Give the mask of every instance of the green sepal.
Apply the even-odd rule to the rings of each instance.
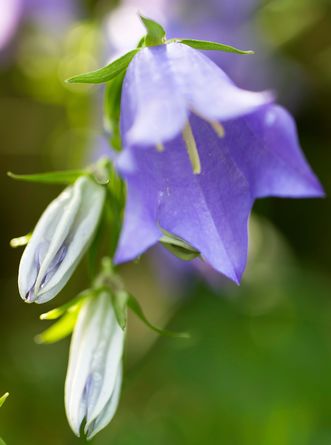
[[[129,297],[129,294],[124,290],[120,290],[115,293],[111,294],[112,303],[116,318],[122,330],[125,330],[127,323],[127,309]]]
[[[8,176],[14,179],[22,181],[35,183],[54,184],[62,184],[66,185],[74,183],[78,178],[89,173],[84,170],[69,170],[67,171],[62,171],[33,174],[25,175],[27,174],[17,174],[10,172],[7,173]]]
[[[7,392],[2,396],[0,398],[0,407],[2,407],[2,406],[5,402],[9,395],[9,393]]]
[[[110,141],[111,145],[115,150],[120,151],[122,148],[122,144],[120,132],[120,116],[121,98],[122,88],[125,72],[123,72],[107,84],[105,94],[105,121],[106,127],[109,131],[111,133],[111,137]]]
[[[137,48],[142,48],[146,46],[145,40],[146,42],[146,36],[144,35],[139,41],[137,45]]]
[[[29,233],[20,237],[12,238],[9,243],[10,245],[10,247],[14,248],[26,246],[30,240],[32,235],[32,232]]]
[[[53,320],[60,319],[40,334],[35,337],[35,341],[40,344],[53,343],[61,340],[71,334],[76,323],[79,312],[87,297],[94,295],[98,291],[88,289],[79,294],[69,302],[46,313],[40,315],[40,320]]]
[[[149,18],[139,15],[140,18],[147,31],[144,41],[140,41],[141,45],[150,46],[155,46],[163,44],[165,41],[166,36],[166,32],[165,30],[160,24],[153,20]]]
[[[76,310],[76,307],[81,305],[82,301],[83,300],[88,297],[95,293],[96,293],[96,291],[89,289],[86,290],[80,293],[74,298],[60,307],[52,309],[46,313],[41,314],[40,317],[41,320],[53,320],[57,319],[63,315],[67,312],[71,312]]]
[[[40,334],[35,337],[36,343],[41,344],[47,344],[54,343],[65,338],[66,337],[71,334],[75,326],[80,308],[80,305],[76,305],[74,310],[69,311],[64,315],[56,322],[47,329]]]
[[[127,69],[129,64],[133,58],[139,51],[139,49],[135,49],[130,51],[124,55],[106,66],[96,70],[74,76],[66,80],[66,82],[71,83],[90,83],[95,84],[102,83],[110,81]]]
[[[196,258],[200,255],[200,252],[195,249],[187,243],[181,239],[173,235],[161,228],[161,229],[164,234],[160,239],[160,243],[175,256],[185,261],[190,261]]]
[[[107,189],[106,201],[105,206],[106,220],[109,227],[113,227],[111,231],[108,231],[109,243],[109,249],[106,253],[111,257],[113,257],[115,253],[121,231],[125,205],[126,189],[125,184],[113,165],[111,165],[110,180]]]
[[[147,327],[161,335],[166,336],[178,338],[183,338],[187,339],[191,337],[190,336],[189,333],[183,332],[175,332],[162,329],[155,326],[147,320],[139,303],[132,295],[128,294],[127,305],[140,319]]]
[[[227,52],[232,53],[246,55],[250,55],[255,53],[251,50],[241,50],[232,46],[219,43],[210,41],[191,39],[184,39],[176,38],[169,41],[169,42],[173,41],[187,45],[195,49],[202,50],[210,50]]]

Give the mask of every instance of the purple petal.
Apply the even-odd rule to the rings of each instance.
[[[121,121],[124,143],[147,145],[154,145],[172,139],[181,131],[187,119],[187,113],[185,101],[178,89],[168,54],[168,45],[142,49],[129,65],[124,82],[122,96],[122,110]]]
[[[130,64],[125,77],[122,96],[122,106],[121,123],[124,145],[155,145],[166,142],[174,138],[182,131],[190,111],[210,120],[219,120],[223,121],[249,113],[271,101],[273,96],[269,93],[259,93],[243,90],[235,86],[222,70],[215,64],[201,53],[185,45],[177,43],[173,43],[165,45],[141,49]]]
[[[124,172],[128,185],[129,198],[125,214],[125,223],[116,259],[122,261],[125,252],[126,259],[141,254],[149,245],[158,240],[157,231],[159,226],[183,239],[200,251],[202,256],[217,270],[238,283],[245,267],[247,255],[247,223],[252,203],[249,185],[245,177],[232,160],[230,150],[220,150],[219,145],[220,140],[210,126],[200,118],[192,117],[191,122],[201,158],[202,170],[201,175],[194,175],[183,140],[179,137],[167,144],[164,152],[159,153],[154,150],[132,150],[131,154],[135,157],[137,169],[133,173]]]
[[[299,145],[295,124],[289,113],[281,107],[275,105],[271,105],[243,118],[225,124],[225,138],[220,141],[220,147],[229,149],[235,161],[247,178],[250,184],[253,196],[257,198],[269,196],[292,197],[316,197],[323,196],[323,190],[319,182],[306,161]]]
[[[190,119],[199,152],[202,168],[201,175],[194,175],[183,140],[180,136],[166,144],[164,152],[160,153],[152,149],[127,148],[121,156],[120,169],[128,184],[128,200],[125,216],[125,222],[117,254],[117,262],[129,260],[140,254],[160,238],[160,227],[183,239],[201,252],[201,256],[217,270],[238,283],[245,267],[247,255],[247,222],[254,199],[267,196],[300,197],[316,197],[324,195],[322,188],[303,156],[298,143],[294,122],[288,113],[281,107],[270,105],[250,115],[225,124],[225,138],[219,138],[208,123],[193,114]]]
[[[201,52],[179,43],[168,44],[168,52],[176,78],[183,95],[185,96],[188,109],[205,118],[211,120],[219,120],[224,121],[250,113],[265,104],[270,103],[273,99],[272,95],[268,92],[257,93],[241,89],[236,86],[219,67]]]
[[[148,178],[144,177],[143,171],[148,169],[148,163],[142,172],[137,172],[134,174],[129,175],[129,181],[124,222],[121,235],[115,257],[115,263],[122,263],[133,259],[137,257],[143,252],[156,243],[161,238],[162,234],[156,224],[157,217],[156,213],[158,198],[158,186],[153,177],[153,172],[148,170]],[[141,149],[141,154],[148,155],[153,150],[147,150],[146,154]],[[125,151],[123,156],[127,157]],[[124,167],[122,171],[124,174]]]

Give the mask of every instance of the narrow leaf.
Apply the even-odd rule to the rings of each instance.
[[[65,82],[72,83],[90,83],[95,84],[102,83],[110,81],[125,70],[126,70],[129,64],[133,58],[137,53],[140,49],[135,49],[130,51],[121,57],[106,66],[96,70],[74,76]]]
[[[127,322],[127,307],[129,296],[127,292],[123,290],[121,290],[111,295],[112,299],[113,306],[116,318],[122,330],[125,330]]]
[[[148,18],[141,15],[140,14],[140,18],[147,31],[147,34],[145,38],[144,44],[147,46],[152,46],[159,45],[163,43],[164,43],[166,33],[165,30],[160,24],[153,20]]]
[[[146,46],[145,41],[146,36],[144,35],[139,41],[137,45],[137,48],[142,48]]]
[[[109,83],[107,85],[105,95],[105,116],[106,124],[111,135],[111,143],[112,147],[119,151],[122,149],[122,145],[120,133],[120,110],[121,100],[122,86],[125,72],[124,71]]]
[[[2,406],[6,400],[8,398],[9,394],[7,391],[1,398],[0,396],[0,407],[2,407]]]
[[[190,337],[189,333],[181,332],[179,332],[179,333],[166,330],[159,328],[150,323],[145,316],[139,303],[132,295],[128,295],[128,299],[127,304],[130,309],[137,315],[144,324],[154,331],[160,334],[161,335],[173,337],[178,338],[190,338]]]
[[[56,184],[66,184],[64,185],[70,184],[74,182],[81,176],[89,174],[83,170],[69,170],[67,171],[50,172],[35,174],[28,175],[22,174],[17,174],[10,172],[7,173],[8,176],[14,179],[22,181],[35,183]]]
[[[40,344],[47,344],[54,343],[66,337],[71,334],[75,326],[79,311],[80,305],[75,306],[75,310],[69,311],[64,315],[60,319],[47,329],[40,334],[35,337],[35,341]]]
[[[55,308],[46,313],[41,314],[40,317],[41,320],[53,320],[57,319],[62,316],[65,312],[69,311],[75,311],[77,306],[81,304],[84,299],[92,295],[96,292],[90,289],[89,289],[80,293],[74,298],[67,303],[57,308]]]
[[[0,436],[0,445],[6,445],[6,444]]]
[[[249,55],[254,54],[254,51],[248,50],[241,50],[229,45],[227,45],[215,42],[209,41],[190,39],[175,39],[173,40],[183,44],[184,44],[196,49],[201,50],[211,50],[227,52],[238,54]]]

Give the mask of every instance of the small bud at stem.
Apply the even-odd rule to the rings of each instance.
[[[194,175],[195,174],[200,174],[201,172],[201,165],[198,151],[197,147],[191,127],[188,121],[184,128],[182,135],[185,142],[187,151],[192,165]]]

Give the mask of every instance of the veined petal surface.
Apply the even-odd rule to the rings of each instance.
[[[314,197],[323,196],[322,187],[308,165],[300,149],[293,120],[285,110],[271,104],[243,117],[225,122],[225,137],[219,137],[209,123],[193,114],[190,121],[201,161],[201,174],[194,176],[183,139],[179,136],[165,145],[165,150],[161,152],[134,147],[126,148],[119,166],[128,186],[128,200],[123,228],[116,256],[117,262],[122,262],[139,255],[159,239],[160,227],[181,238],[200,252],[202,257],[217,270],[238,284],[247,262],[247,226],[249,215],[255,199],[268,196],[293,197]],[[125,158],[130,159],[130,168],[125,168],[129,163],[123,162]]]

